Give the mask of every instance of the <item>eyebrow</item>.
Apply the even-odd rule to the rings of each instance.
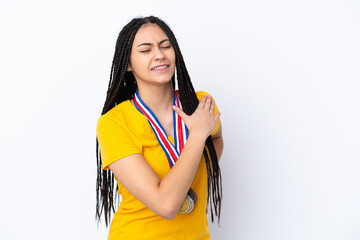
[[[142,43],[136,47],[139,47],[143,45],[147,45],[151,46],[154,44],[150,43]],[[161,41],[160,40],[159,45],[160,45],[164,42],[169,41],[169,39],[165,39]]]

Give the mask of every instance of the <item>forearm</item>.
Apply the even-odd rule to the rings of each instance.
[[[178,210],[183,202],[186,195],[192,183],[196,173],[200,160],[202,156],[205,143],[205,138],[199,135],[190,133],[186,143],[183,149],[181,154],[176,163],[171,169],[167,175],[160,181],[159,188],[159,192],[163,199],[167,201],[163,203],[169,210],[170,208],[172,213],[171,215],[175,216]]]

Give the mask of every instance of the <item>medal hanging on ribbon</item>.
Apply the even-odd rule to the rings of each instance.
[[[148,118],[149,123],[153,130],[156,136],[159,143],[163,149],[167,157],[170,168],[174,166],[182,151],[184,147],[188,137],[189,132],[182,118],[173,110],[174,141],[175,145],[170,142],[164,129],[158,120],[155,115],[148,106],[144,103],[140,97],[137,89],[134,96],[133,100],[134,104],[138,111],[139,111]],[[195,192],[190,188],[185,198],[183,203],[178,212],[180,214],[188,213],[192,211],[197,200],[197,196]],[[177,94],[174,89],[174,105],[182,109],[181,103]]]

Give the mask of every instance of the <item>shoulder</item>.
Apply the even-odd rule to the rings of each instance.
[[[196,91],[196,95],[199,101],[201,100],[204,95],[208,95],[206,96],[211,95],[212,97],[212,99],[214,99],[212,95],[208,92],[204,91]]]
[[[128,112],[129,108],[129,101],[124,101],[115,106],[107,112],[100,117],[110,118],[114,118],[119,115],[123,114],[124,112]]]
[[[196,94],[199,100],[201,100],[201,98],[205,95],[211,95],[207,92],[203,91],[196,91]]]
[[[148,122],[148,119],[133,106],[129,100],[127,100],[119,104],[114,107],[106,113],[99,117],[97,122],[96,131],[99,136],[105,134],[116,135],[114,134],[122,135],[126,134],[130,135],[134,138],[138,138],[147,136],[147,134],[152,132],[152,129]]]
[[[133,117],[133,113],[134,114],[131,110],[130,105],[128,101],[124,101],[114,107],[104,114],[99,117],[97,123],[97,129],[99,130],[107,127],[119,125],[122,125],[127,122],[130,121],[129,118],[137,119]]]

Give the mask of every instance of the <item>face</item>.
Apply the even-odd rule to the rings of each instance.
[[[156,24],[143,24],[140,28],[135,36],[130,56],[130,61],[128,71],[132,71],[138,84],[148,84],[157,85],[167,83],[169,82],[174,74],[175,68],[175,52],[165,32]]]

